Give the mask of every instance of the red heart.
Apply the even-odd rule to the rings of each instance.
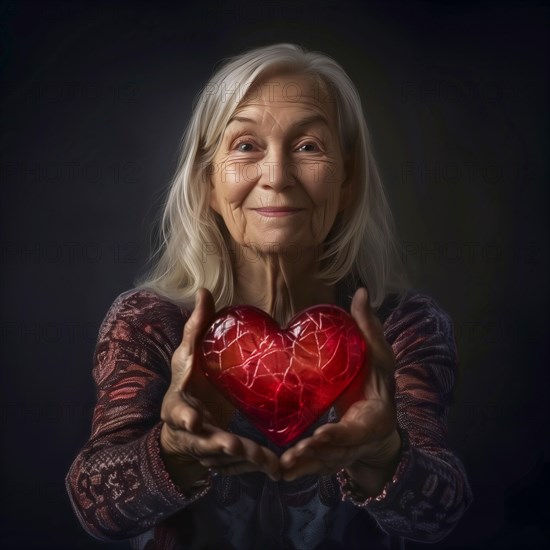
[[[323,414],[352,381],[365,364],[366,343],[353,318],[342,309],[331,305],[317,305],[309,308],[296,315],[285,329],[281,329],[274,319],[259,309],[249,306],[228,307],[219,312],[204,337],[202,347],[204,358],[202,366],[206,376],[252,423],[278,445],[286,445],[298,437]]]

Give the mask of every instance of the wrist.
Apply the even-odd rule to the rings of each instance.
[[[175,449],[167,440],[165,423],[162,428],[160,438],[160,455],[166,469],[173,483],[183,491],[186,492],[208,486],[210,482],[210,472],[208,468],[204,466],[194,457]]]
[[[367,455],[357,460],[352,466],[359,469],[364,468],[375,470],[389,469],[389,467],[396,466],[400,458],[403,444],[400,432],[396,429],[382,441],[377,444],[376,448],[371,450]]]
[[[387,482],[391,480],[396,470],[401,458],[402,442],[401,437],[398,431],[394,430],[380,445],[378,451],[358,460],[344,469],[345,472],[358,491],[366,497],[371,497],[380,494]]]

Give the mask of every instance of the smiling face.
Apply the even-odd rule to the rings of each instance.
[[[316,247],[324,241],[334,223],[337,214],[343,207],[343,196],[348,188],[343,157],[339,140],[335,106],[321,90],[312,76],[284,74],[262,80],[251,89],[235,111],[225,130],[213,161],[210,205],[222,217],[233,240],[241,246],[250,246],[262,252],[276,252],[291,244],[304,248]]]

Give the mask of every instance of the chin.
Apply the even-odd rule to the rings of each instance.
[[[287,236],[279,238],[267,237],[262,240],[262,245],[252,242],[245,246],[243,252],[250,256],[262,254],[277,254],[286,256],[297,261],[304,256],[307,252],[315,249],[319,246],[314,243],[306,242],[297,239],[295,234],[292,236]]]

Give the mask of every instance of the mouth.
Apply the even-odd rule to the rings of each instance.
[[[288,207],[262,207],[260,208],[253,208],[253,210],[262,216],[269,217],[279,217],[290,216],[296,214],[305,210],[304,208]]]

